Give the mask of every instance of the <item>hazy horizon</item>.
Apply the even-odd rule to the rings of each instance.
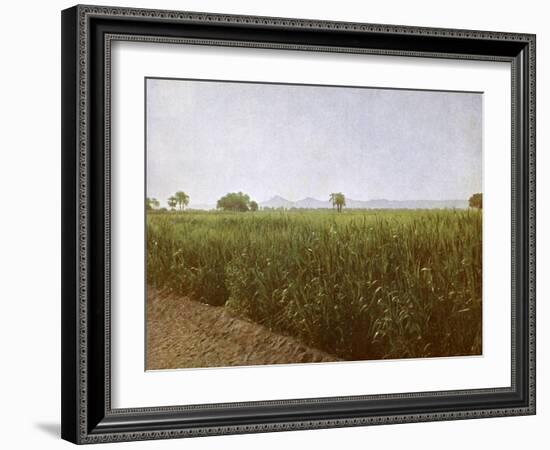
[[[181,189],[190,195],[190,205],[211,205],[228,192],[245,192],[260,204],[277,196],[295,202],[305,198],[327,201],[331,192],[343,192],[347,198],[360,201],[381,200],[404,201],[427,200],[467,200],[473,193],[482,191],[482,94],[387,89],[152,79],[147,79],[147,196],[157,198],[165,207],[167,198]]]
[[[383,199],[372,199],[366,200],[354,198],[346,197],[347,204],[346,209],[364,209],[370,207],[365,204],[376,204],[382,202],[386,202],[390,204],[403,203],[410,205],[417,203],[431,203],[436,204],[444,203],[452,205],[463,201],[465,208],[469,199],[432,199],[428,200],[424,199],[405,200]],[[300,209],[320,209],[325,208],[330,209],[334,208],[329,198],[326,199],[310,197],[306,197],[298,199],[287,199],[277,194],[272,197],[264,200],[258,199],[251,199],[257,201],[260,207],[265,206],[272,207],[268,205],[274,201],[288,202],[292,204],[288,207],[294,207]],[[216,203],[200,203],[195,202],[189,204],[188,208],[205,209],[216,209]],[[325,202],[324,206],[311,207],[307,206],[299,206],[306,201]],[[362,204],[366,205],[357,205],[357,203]],[[452,208],[453,206],[447,206]]]

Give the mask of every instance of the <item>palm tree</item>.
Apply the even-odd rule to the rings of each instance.
[[[345,195],[342,193],[331,193],[330,196],[330,200],[334,209],[335,206],[337,210],[337,212],[341,212],[343,207],[347,205],[346,204]]]
[[[189,205],[189,199],[190,199],[189,195],[182,191],[177,191],[174,196],[176,200],[176,202],[179,206],[180,210],[183,210],[185,206]]]
[[[337,193],[331,193],[329,199],[331,201],[333,209],[334,207],[335,209],[336,203]]]
[[[169,207],[173,210],[175,209],[178,203],[178,201],[176,197],[174,196],[170,196],[167,202]]]

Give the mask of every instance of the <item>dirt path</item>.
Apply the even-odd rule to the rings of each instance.
[[[232,317],[221,307],[216,307],[192,301],[186,298],[149,288],[147,308],[147,369],[161,369],[232,366],[337,361],[338,358],[315,349],[308,348],[291,338],[275,334],[262,326]]]

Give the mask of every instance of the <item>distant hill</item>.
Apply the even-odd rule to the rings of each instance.
[[[294,202],[287,200],[280,196],[275,196],[269,200],[265,202],[260,203],[261,208],[262,207],[277,208],[284,208],[289,209],[295,205],[295,202]]]
[[[464,209],[468,208],[468,200],[396,200],[378,199],[365,201],[346,198],[346,209],[434,209],[453,208]],[[267,201],[260,203],[260,207],[265,208],[281,208],[288,209],[292,208],[305,209],[323,209],[332,208],[331,202],[327,200],[325,201],[309,197],[294,202],[286,199],[280,196],[276,196]]]
[[[313,209],[331,208],[332,204],[328,201],[323,201],[310,197],[308,197],[298,201],[292,203],[295,208]]]
[[[396,200],[377,199],[366,201],[359,201],[350,199],[346,200],[347,208],[358,208],[381,209],[435,209],[452,208],[465,209],[469,206],[467,200],[402,200],[404,201]]]
[[[464,209],[468,208],[468,200],[398,200],[376,199],[365,201],[346,198],[346,209],[434,209],[453,208]],[[331,209],[333,204],[328,200],[321,200],[309,197],[296,201],[291,201],[277,195],[267,201],[259,203],[260,208],[277,208],[289,209],[293,208],[302,209]],[[206,210],[212,210],[216,209],[216,205],[212,204],[191,204],[185,209]]]

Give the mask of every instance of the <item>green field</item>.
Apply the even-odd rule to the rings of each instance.
[[[261,324],[278,333],[296,337],[304,343],[347,360],[464,355],[481,354],[482,306],[482,213],[478,210],[349,210],[340,213],[330,210],[296,211],[263,211],[242,213],[189,211],[147,214],[147,278],[149,286],[170,290],[200,302],[225,306],[233,314]]]

